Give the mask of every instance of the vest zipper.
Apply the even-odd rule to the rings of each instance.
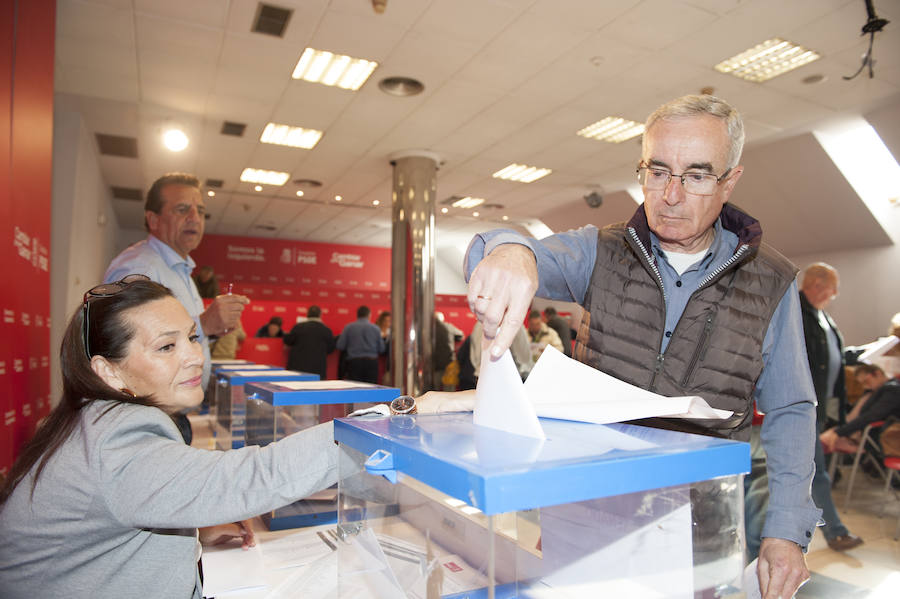
[[[681,387],[686,387],[699,360],[705,355],[707,342],[714,320],[715,312],[711,310],[707,316],[701,336],[686,370],[685,375],[681,382]]]
[[[652,377],[649,385],[648,390],[652,392],[655,390],[655,380],[658,374],[662,371],[664,364],[665,357],[663,353],[659,353],[656,358],[655,364]]]
[[[749,245],[743,243],[738,249],[733,255],[733,256],[723,263],[701,281],[694,293],[702,288],[743,256],[743,254],[750,249]]]

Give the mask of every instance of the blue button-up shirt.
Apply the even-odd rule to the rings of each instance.
[[[797,286],[795,281],[781,299],[767,328],[762,349],[764,366],[754,392],[758,409],[767,415],[760,435],[768,457],[770,500],[762,536],[787,539],[807,548],[821,512],[810,498],[810,486],[814,471],[813,456],[815,433],[815,397],[807,360]],[[483,257],[498,246],[507,243],[521,244],[531,249],[536,258],[539,276],[538,297],[582,304],[591,279],[597,254],[598,231],[596,227],[587,227],[553,235],[540,241],[522,236],[515,231],[502,229],[476,235],[469,245],[464,266],[467,281]],[[714,241],[705,256],[680,275],[670,265],[655,236],[651,234],[651,251],[661,277],[666,298],[666,333],[674,330],[692,294],[706,276],[733,256],[739,239],[716,220]],[[662,332],[660,352],[665,351],[670,338]]]
[[[199,318],[204,310],[204,305],[191,275],[196,263],[191,257],[183,258],[169,246],[154,236],[150,234],[147,239],[138,242],[128,247],[111,262],[104,276],[104,282],[118,281],[130,274],[144,274],[152,280],[169,288],[197,324],[197,331],[203,348],[204,360],[202,379],[203,388],[206,388],[210,374],[211,363],[209,341],[202,328]]]

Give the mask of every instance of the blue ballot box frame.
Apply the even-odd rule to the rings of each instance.
[[[352,388],[292,389],[281,385],[276,381],[264,382],[255,381],[244,384],[244,392],[248,407],[247,419],[250,420],[250,413],[254,408],[253,400],[258,401],[273,407],[273,417],[278,409],[302,406],[306,407],[341,404],[389,402],[401,394],[401,389],[366,383],[354,383],[360,386]],[[303,499],[293,505],[261,515],[269,530],[279,530],[333,523],[337,521],[336,502],[331,502],[326,509],[308,508]],[[276,426],[273,419],[271,442],[277,440]],[[343,387],[349,382],[335,380],[334,387]],[[251,430],[249,426],[245,430],[245,435],[249,436]],[[251,438],[244,437],[246,444],[250,445]],[[328,384],[327,380],[320,383]]]
[[[597,588],[623,580],[630,584],[672,584],[660,596],[683,597],[693,581],[693,590],[724,589],[743,571],[743,511],[741,475],[750,470],[750,445],[735,441],[626,424],[601,425],[541,418],[546,440],[534,439],[474,425],[471,413],[337,419],[334,438],[341,445],[338,532],[349,557],[346,562],[339,551],[339,596],[378,597],[362,591],[361,582],[385,584],[394,565],[382,570],[354,570],[361,548],[385,543],[386,566],[395,547],[435,547],[435,554],[460,557],[486,581],[458,595],[444,592],[443,598],[495,596],[544,597],[548,587]],[[534,531],[522,523],[539,512],[537,538],[544,543],[534,554]],[[408,592],[412,580],[401,568],[393,580]],[[511,516],[520,534],[507,535]],[[604,567],[598,570],[596,556],[604,556]],[[464,516],[468,505],[480,516]],[[648,539],[666,540],[660,545]]]
[[[319,380],[319,375],[310,373],[280,369],[264,370],[223,369],[216,373],[217,388],[216,395],[216,417],[214,421],[214,433],[216,437],[216,447],[220,449],[239,448],[244,446],[244,440],[243,419],[245,415],[245,407],[243,399],[243,387],[247,382],[278,381],[306,381]],[[234,400],[234,389],[241,386],[242,399],[237,406]]]
[[[473,425],[471,413],[344,419],[335,420],[335,440],[369,456],[380,450],[393,456],[392,470],[406,474],[450,496],[470,504],[487,514],[503,513],[678,485],[750,472],[750,444],[729,440],[626,424],[599,425],[552,419],[540,419],[548,439],[542,441]],[[436,429],[451,431],[470,440],[470,445],[490,451],[492,456],[482,460],[440,454],[421,441]],[[631,451],[609,450],[600,431],[606,431],[645,440],[656,445],[653,449]],[[525,462],[520,458],[539,446],[544,455]],[[566,451],[556,452],[552,449],[562,439],[567,445]],[[403,437],[391,432],[391,422],[396,430],[407,430]],[[419,423],[428,423],[427,431]],[[396,423],[406,418],[402,426]]]

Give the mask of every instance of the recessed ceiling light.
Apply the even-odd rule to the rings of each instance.
[[[508,221],[509,219],[510,218],[506,215],[505,215],[501,217],[503,221]]]
[[[577,132],[577,135],[584,137],[612,143],[620,143],[627,140],[642,134],[644,130],[644,124],[619,117],[609,116],[588,126]]]
[[[478,211],[474,211],[472,214],[472,216],[477,218],[478,216],[479,218],[480,214]]]
[[[468,196],[457,200],[452,203],[451,206],[457,208],[462,208],[464,209],[473,208],[482,204],[485,202],[485,199],[480,198],[476,198]]]
[[[292,74],[292,79],[303,79],[311,82],[353,90],[358,90],[365,82],[378,65],[376,62],[309,48],[306,48],[300,58]]]
[[[424,90],[424,85],[419,81],[410,77],[387,77],[379,82],[378,87],[383,91],[388,94],[396,96],[404,97],[416,95],[420,93]]]
[[[444,207],[440,209],[442,214],[447,214],[449,211],[450,210],[446,207]]]
[[[513,163],[497,172],[493,173],[492,177],[501,179],[527,183],[530,183],[551,173],[551,169],[530,166]]]
[[[375,206],[379,206],[380,204],[380,200],[376,200],[378,199],[374,200],[373,199],[372,204]]]
[[[265,170],[261,169],[245,168],[241,174],[240,180],[245,182],[275,185],[284,185],[290,177],[290,173]]]
[[[179,152],[184,150],[188,146],[189,142],[188,138],[182,130],[176,128],[172,128],[165,131],[163,135],[163,142],[167,149],[174,152]]]
[[[216,195],[214,191],[212,190],[208,190],[207,193],[208,197],[213,197]]]
[[[260,192],[264,189],[263,188],[261,185],[256,185],[254,188],[255,191]]]
[[[317,130],[269,122],[260,137],[261,143],[267,143],[307,149],[312,149],[322,137],[324,132]]]
[[[296,196],[298,197],[302,197],[304,196],[304,192],[301,190],[297,190],[296,192]]]
[[[730,74],[743,79],[754,82],[763,82],[818,59],[820,55],[815,52],[779,38],[772,38],[745,51],[721,62],[713,67],[720,72]]]
[[[340,202],[343,199],[341,195],[335,195],[334,198],[336,202]]]

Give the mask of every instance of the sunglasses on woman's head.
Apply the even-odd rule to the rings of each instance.
[[[92,355],[89,348],[89,306],[92,300],[99,298],[103,298],[113,296],[125,289],[130,284],[141,281],[150,281],[151,279],[145,275],[139,274],[131,274],[116,282],[105,283],[95,286],[86,292],[83,297],[83,304],[82,308],[83,314],[83,343],[88,360],[92,359]]]

